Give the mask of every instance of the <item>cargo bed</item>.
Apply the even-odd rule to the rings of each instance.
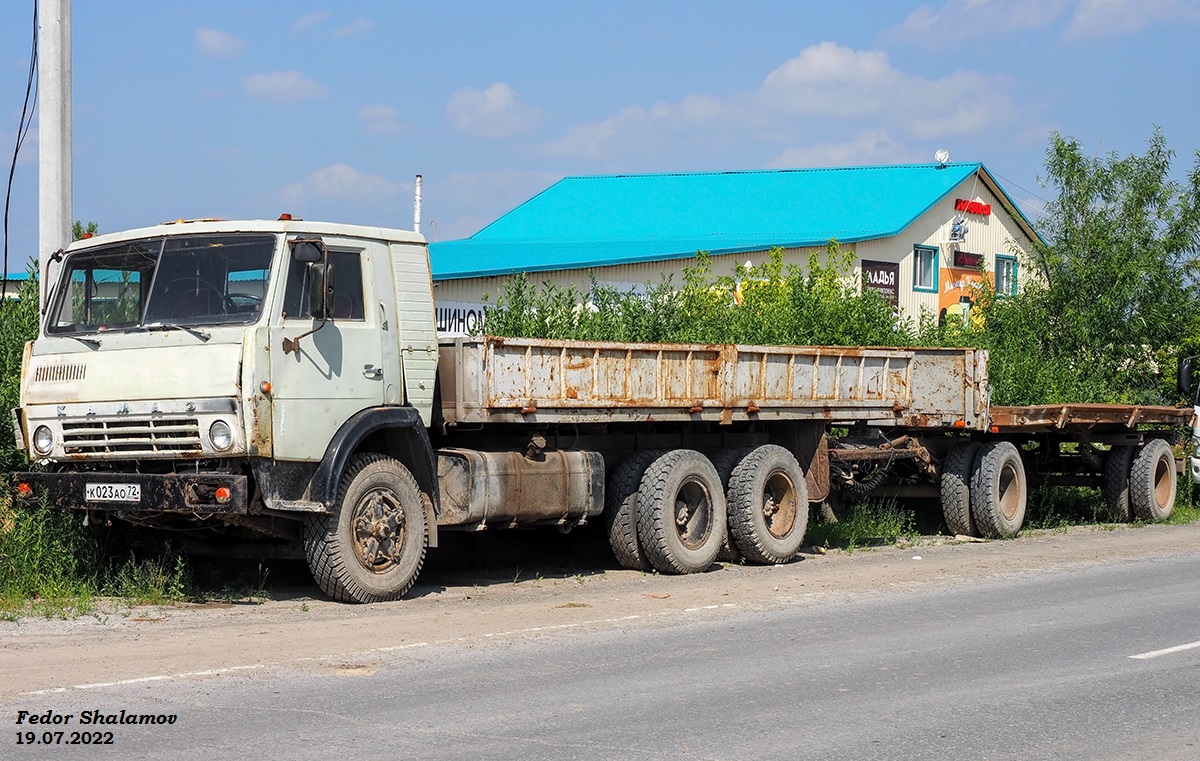
[[[749,420],[810,420],[836,424],[863,421],[881,425],[982,430],[988,423],[986,352],[972,349],[911,348],[805,347],[687,344],[640,344],[515,338],[483,337],[441,341],[439,365],[442,419],[448,425],[525,422],[582,424],[618,421],[708,421],[726,424]]]

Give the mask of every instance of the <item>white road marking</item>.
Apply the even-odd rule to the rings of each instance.
[[[84,684],[46,689],[22,693],[22,695],[35,695],[63,693],[73,690],[85,690],[202,676],[213,676],[237,671],[284,666],[291,663],[359,657],[375,653],[385,653],[430,646],[429,642],[417,642],[404,645],[378,647],[356,652],[303,657],[272,663],[260,663],[198,671],[141,677],[109,682]],[[617,618],[597,619],[574,623],[530,628],[500,632],[489,632],[481,634],[483,638],[506,637],[549,631],[581,628],[599,624],[610,624],[652,617],[661,617],[726,608],[736,608],[741,606],[735,602],[718,605],[668,610],[647,614],[633,614]],[[471,637],[466,636],[437,641],[433,644],[446,644],[468,641]]]
[[[1189,643],[1144,653],[1128,656],[1130,659],[1149,659],[1157,657],[1176,653],[1198,648],[1200,648],[1200,641]]]

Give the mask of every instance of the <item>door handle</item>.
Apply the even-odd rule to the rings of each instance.
[[[363,367],[363,375],[368,378],[374,379],[383,377],[383,369],[369,365]]]

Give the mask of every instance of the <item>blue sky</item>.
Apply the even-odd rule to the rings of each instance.
[[[432,240],[465,237],[565,175],[830,166],[930,161],[940,147],[954,160],[985,163],[1031,218],[1052,192],[1037,185],[1051,130],[1080,139],[1089,153],[1140,152],[1157,124],[1176,153],[1180,177],[1199,147],[1200,0],[960,0],[927,4],[846,0],[836,3],[754,1],[462,2],[169,2],[73,0],[74,216],[109,232],[177,218],[276,218],[282,211],[311,219],[411,228],[413,175],[424,175],[424,233]],[[0,155],[10,162],[28,70],[33,0],[7,0],[0,9]],[[37,251],[37,124],[18,161],[9,225],[10,271]]]

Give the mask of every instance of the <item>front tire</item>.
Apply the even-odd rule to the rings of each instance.
[[[380,453],[358,454],[350,463],[340,481],[338,498],[331,515],[309,516],[304,525],[304,545],[310,569],[319,587],[331,598],[341,602],[374,603],[399,599],[412,587],[423,565],[427,544],[425,501],[417,483],[408,469],[398,461]]]

